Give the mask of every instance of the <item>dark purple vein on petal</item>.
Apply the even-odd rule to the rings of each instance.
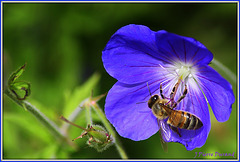
[[[171,47],[174,53],[179,60],[180,62],[181,60],[179,56],[175,50],[174,47],[170,42],[171,41],[167,41],[168,43]]]
[[[195,62],[199,62],[197,61],[193,62],[193,60],[197,54],[200,48],[198,46],[198,48],[195,52],[193,56],[190,58],[192,59],[190,59],[193,64],[193,66],[197,63]]]
[[[173,60],[170,59],[164,55],[164,52],[161,56],[161,57],[162,58],[158,57],[151,56],[163,62],[170,64],[172,64]],[[161,52],[161,51],[160,50],[160,52]]]
[[[144,85],[137,89],[133,91],[128,93],[127,95],[138,92],[138,91],[144,89],[142,88],[146,88],[146,91],[148,89],[147,84],[147,83],[146,81],[146,85]],[[165,79],[160,78],[162,79],[159,79],[153,82],[148,84],[149,86],[155,83],[160,82]],[[147,96],[148,97],[150,98],[150,94],[146,95],[146,97],[142,100],[146,100]],[[153,90],[155,91],[150,93],[152,93],[156,92],[159,88],[159,87],[155,90]],[[159,85],[160,87],[160,84]]]
[[[149,87],[150,86],[153,84],[157,83],[157,82],[161,83],[161,82],[165,81],[168,82],[167,84],[171,81],[166,78],[162,78],[158,80],[153,81],[155,82],[149,83]],[[159,85],[155,90],[151,91],[152,94],[155,94],[157,90],[158,91],[159,91],[158,95],[160,92],[160,83]],[[167,80],[168,81],[166,81],[166,80]],[[146,97],[145,98],[146,100]]]
[[[203,102],[201,102],[199,97],[197,93],[195,92],[197,91],[193,91],[194,95],[194,97],[195,95],[198,102],[202,112],[204,113],[204,116],[206,116],[206,114],[204,110],[203,111],[203,106],[200,104]],[[205,102],[205,97],[204,100]],[[194,112],[195,113],[195,109]],[[202,94],[202,91],[201,92]],[[197,106],[197,108],[198,108],[198,107]],[[196,115],[197,114],[195,114],[195,115]]]
[[[151,65],[155,65],[159,66],[159,64],[154,63],[141,60],[136,60],[136,61],[149,64]]]
[[[193,95],[191,91],[189,91],[189,98],[192,105],[193,113],[195,113],[195,105],[193,103]]]
[[[219,85],[219,83],[215,81],[211,80],[204,76],[197,74],[195,75],[199,77],[197,78],[200,78],[204,79],[208,81]]]
[[[140,51],[140,50],[133,47],[131,47],[127,46],[127,47],[136,51],[138,51],[144,54],[146,54],[152,57],[167,63],[172,64],[172,60],[165,56],[164,55],[164,51],[163,54],[162,53],[161,57],[155,57],[158,56],[160,56],[159,53],[158,53],[154,51],[153,52],[152,50],[153,54],[150,54],[146,52],[142,51]],[[153,55],[157,55],[155,56]]]
[[[215,95],[212,94],[211,92],[211,90],[209,90],[208,86],[205,86],[204,84],[201,84],[202,87],[207,91],[205,93],[208,92],[209,96],[214,99],[216,101],[219,101],[215,98]],[[218,104],[224,106],[225,104],[224,103],[220,103],[218,102]],[[210,105],[210,106],[212,106]],[[210,104],[210,103],[209,103]]]
[[[147,65],[139,66],[134,65],[130,65],[126,67],[149,67],[160,68],[160,66],[145,66]]]
[[[154,71],[148,71],[141,73],[128,76],[130,77],[134,77],[145,74],[154,73]]]
[[[184,56],[185,62],[186,65],[186,58],[187,56],[186,51],[185,40],[183,40],[184,52],[185,58]]]
[[[176,57],[170,52],[164,49],[161,48],[159,48],[159,52],[161,52],[163,55],[161,57],[163,57],[164,59],[166,59],[166,60],[162,60],[170,64],[173,64],[173,62],[175,62],[175,60],[170,59],[169,57],[166,57],[168,53],[168,55],[172,56],[174,58]],[[168,61],[166,61],[167,59]],[[165,55],[164,55],[165,54]],[[166,55],[166,56],[165,55]]]
[[[205,59],[205,57],[201,57],[203,58],[200,58],[194,61],[193,63],[194,65],[192,66],[198,65],[199,62]],[[209,64],[208,62],[207,64]],[[203,63],[202,62],[202,64],[203,64]],[[206,63],[205,62],[205,64],[206,64]]]

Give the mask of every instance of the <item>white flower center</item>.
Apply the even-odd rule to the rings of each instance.
[[[181,67],[176,69],[176,74],[177,72],[178,78],[181,78],[179,79],[183,80],[187,79],[191,74],[192,77],[191,71],[191,67],[187,66],[181,66]]]
[[[160,71],[161,76],[164,76],[162,82],[161,82],[162,84],[166,83],[164,87],[164,89],[168,89],[168,91],[164,93],[168,94],[170,93],[172,92],[170,92],[179,80],[180,79],[179,89],[178,92],[182,92],[184,89],[186,84],[188,89],[192,89],[198,91],[199,91],[199,88],[198,88],[196,75],[198,70],[197,67],[193,66],[191,63],[187,64],[182,62],[177,62],[179,63],[171,64],[166,64],[164,67],[160,65],[160,66],[162,69]]]
[[[183,84],[182,85],[183,88],[184,84],[187,84],[188,86],[188,88],[195,89],[193,90],[199,91],[199,89],[196,83],[196,81],[197,81],[195,77],[196,77],[195,75],[197,72],[197,68],[192,66],[193,65],[189,64],[180,63],[176,65],[175,66],[175,81],[176,83],[179,79],[181,80]]]

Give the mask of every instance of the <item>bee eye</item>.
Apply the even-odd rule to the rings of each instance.
[[[158,95],[154,95],[152,98],[152,102],[156,102],[158,99],[159,98]]]
[[[153,105],[158,99],[160,97],[157,95],[155,95],[151,97],[148,102],[148,106],[151,110]]]

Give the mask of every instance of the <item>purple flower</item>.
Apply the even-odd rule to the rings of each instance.
[[[108,93],[105,106],[105,113],[107,118],[113,125],[121,136],[137,141],[146,139],[158,132],[160,127],[166,127],[165,137],[163,139],[167,142],[178,142],[182,144],[189,150],[203,146],[207,138],[211,128],[210,117],[208,107],[209,104],[217,120],[221,122],[228,120],[231,112],[231,106],[235,100],[231,85],[213,69],[208,65],[213,58],[212,54],[203,44],[192,38],[176,35],[163,30],[156,32],[152,31],[148,27],[140,25],[127,25],[118,30],[111,38],[103,51],[102,56],[103,63],[106,70],[110,75],[118,80]],[[162,84],[163,93],[169,100],[171,91],[180,78],[180,84],[176,91],[175,102],[182,95],[186,84],[188,92],[184,99],[173,109],[187,112],[196,116],[202,121],[203,125],[201,129],[195,130],[178,129],[179,134],[169,127],[165,120],[161,121],[159,126],[158,120],[153,114],[147,103],[150,97],[148,86],[152,94],[156,94],[160,95],[160,84]]]

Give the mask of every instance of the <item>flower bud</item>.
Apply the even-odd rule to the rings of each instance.
[[[26,65],[25,63],[22,67],[21,67],[15,72],[11,75],[8,81],[8,87],[11,91],[17,98],[19,100],[24,100],[30,95],[31,91],[30,87],[30,83],[29,83],[25,81],[16,81],[23,73],[25,69]]]
[[[98,125],[92,125],[91,127],[89,124],[87,128],[84,128],[71,122],[62,116],[59,118],[66,122],[83,130],[85,131],[78,137],[72,140],[73,141],[77,139],[82,138],[85,136],[87,136],[89,138],[87,144],[91,147],[95,148],[96,150],[100,152],[107,149],[110,146],[114,143],[113,140],[112,136],[109,135],[109,134],[102,126]]]
[[[109,134],[102,126],[98,125],[92,125],[94,126],[89,126],[90,128],[90,130],[87,135],[89,136],[88,144],[89,146],[94,148],[98,151],[100,152],[107,149],[107,148],[113,144],[113,139]]]

